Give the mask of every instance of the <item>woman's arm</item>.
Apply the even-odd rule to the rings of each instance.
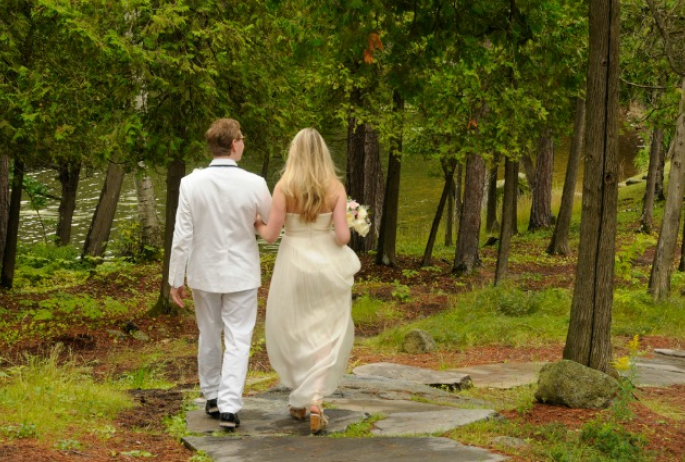
[[[255,223],[255,227],[258,233],[266,242],[271,243],[275,242],[279,236],[285,220],[286,208],[286,200],[279,183],[274,188],[270,213],[268,218],[268,222],[266,225],[259,217]]]
[[[338,245],[343,246],[349,242],[350,238],[350,230],[347,223],[347,218],[346,214],[347,210],[347,197],[345,189],[342,183],[337,182],[334,193],[333,223],[334,226],[335,240]]]

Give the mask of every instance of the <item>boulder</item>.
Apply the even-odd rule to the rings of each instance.
[[[432,351],[437,347],[435,342],[428,332],[419,329],[415,329],[406,334],[403,344],[404,351],[411,354],[418,354]]]
[[[538,401],[551,404],[564,405],[573,408],[598,409],[607,407],[619,390],[619,384],[615,379],[606,374],[582,365],[574,361],[564,360],[560,362],[547,364],[541,369],[535,397]]]

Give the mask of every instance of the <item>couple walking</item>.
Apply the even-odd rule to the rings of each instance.
[[[289,411],[292,418],[304,421],[309,410],[311,433],[319,433],[327,424],[322,405],[323,397],[333,393],[343,376],[352,346],[354,331],[351,315],[351,290],[354,275],[361,267],[356,255],[346,244],[351,239],[346,217],[347,197],[344,187],[337,177],[327,146],[318,132],[311,128],[301,130],[292,141],[283,174],[274,189],[272,199],[264,179],[236,167],[243,155],[244,139],[238,122],[232,119],[219,119],[212,124],[204,136],[214,158],[208,168],[197,170],[182,179],[171,254],[169,277],[172,301],[182,307],[185,296],[184,278],[192,291],[199,333],[198,364],[200,386],[206,401],[206,412],[219,420],[220,427],[230,430],[240,426],[239,412],[243,407],[242,396],[247,371],[251,340],[257,314],[257,290],[261,283],[259,255],[255,232],[268,242],[274,242],[285,225],[270,285],[266,313],[266,343],[271,365],[285,386],[290,388]]]

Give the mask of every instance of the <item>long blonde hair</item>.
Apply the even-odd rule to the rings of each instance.
[[[288,202],[301,210],[301,219],[305,222],[314,222],[317,216],[324,208],[329,197],[330,188],[338,178],[329,150],[324,140],[315,128],[306,128],[297,133],[291,143],[288,156],[280,181],[282,190]]]

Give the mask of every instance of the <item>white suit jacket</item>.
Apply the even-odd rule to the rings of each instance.
[[[182,179],[170,258],[169,283],[173,288],[184,285],[184,276],[187,272],[187,283],[190,288],[219,293],[228,293],[257,288],[261,285],[261,276],[259,254],[254,225],[257,213],[265,220],[269,217],[271,197],[264,178],[239,168],[233,159],[214,159],[207,168],[197,169]]]

